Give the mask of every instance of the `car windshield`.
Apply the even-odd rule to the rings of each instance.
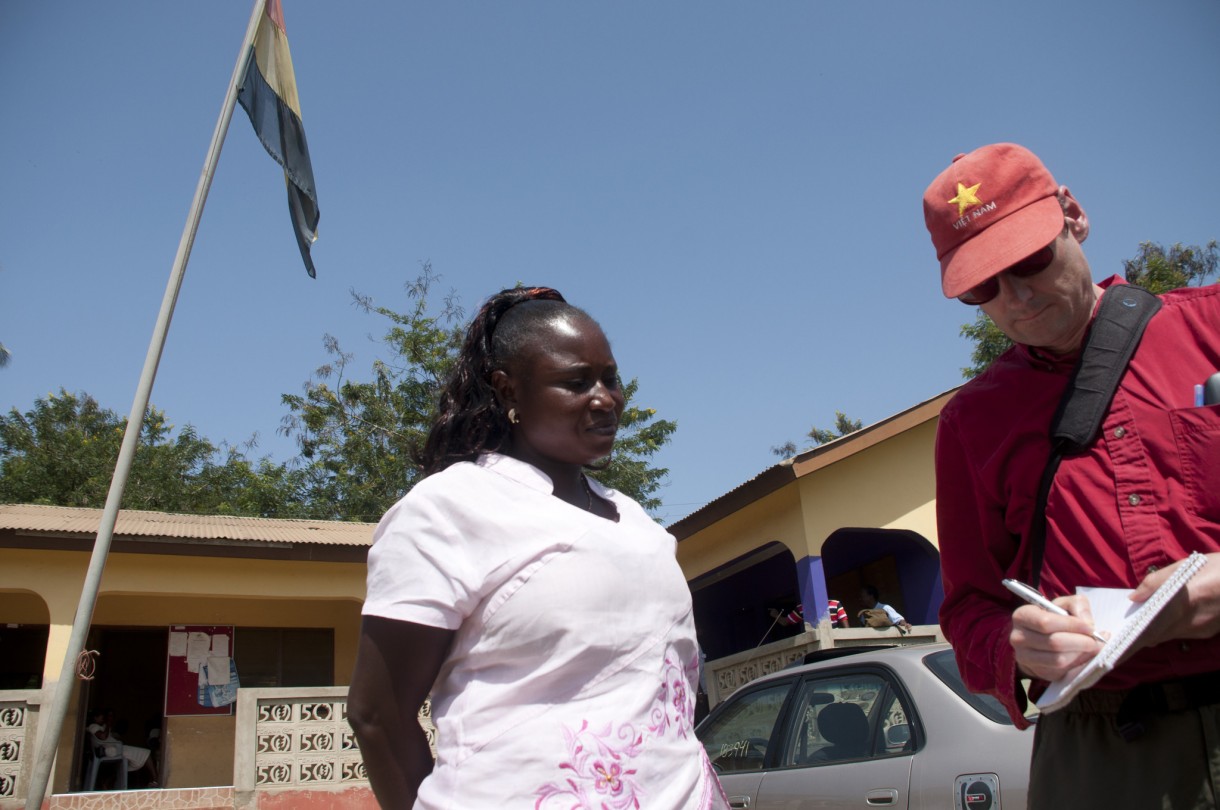
[[[927,655],[924,659],[925,665],[943,682],[968,704],[982,715],[997,723],[1005,725],[1013,725],[1008,713],[997,699],[991,695],[971,693],[966,687],[959,672],[952,648]]]

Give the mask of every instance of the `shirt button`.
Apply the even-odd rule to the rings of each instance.
[[[1128,501],[1130,505],[1135,506],[1139,505],[1141,499],[1139,495],[1134,493],[1128,496]]]
[[[1149,565],[1147,568],[1146,573],[1149,574],[1155,573],[1159,567],[1156,565]]]
[[[1180,648],[1181,652],[1186,653],[1190,652],[1190,645],[1187,641],[1180,642]]]
[[[1126,433],[1125,428],[1121,426],[1114,428],[1113,435],[1114,437],[1120,439],[1124,437]]]

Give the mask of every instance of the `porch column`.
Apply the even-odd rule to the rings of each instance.
[[[822,559],[820,556],[808,556],[796,562],[796,569],[798,584],[806,622],[815,627],[828,617],[828,595]]]

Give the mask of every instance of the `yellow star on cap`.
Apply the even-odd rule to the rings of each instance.
[[[959,216],[963,215],[968,206],[981,204],[981,200],[975,195],[982,183],[967,187],[958,181],[957,186],[957,196],[947,201],[950,204],[957,203]]]

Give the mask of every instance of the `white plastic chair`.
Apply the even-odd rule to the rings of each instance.
[[[89,735],[87,746],[90,758],[85,779],[84,790],[90,792],[94,791],[100,766],[104,763],[115,763],[116,771],[116,789],[123,790],[127,789],[128,764],[126,759],[122,754],[121,744],[117,756],[107,756],[105,746],[93,739],[92,735]]]

